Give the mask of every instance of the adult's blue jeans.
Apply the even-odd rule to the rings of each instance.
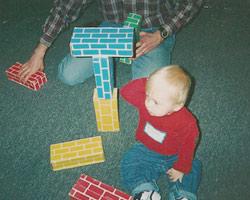
[[[151,51],[143,56],[137,59],[133,62],[131,66],[132,70],[132,79],[142,78],[143,77],[148,77],[152,73],[158,69],[162,67],[170,64],[171,52],[173,48],[175,41],[175,34],[169,37],[156,48]],[[83,82],[94,74],[94,68],[92,62],[92,58],[90,57],[78,58],[72,57],[70,53],[61,61],[58,67],[58,75],[61,81],[67,85],[75,85]],[[122,24],[112,24],[106,21],[104,21],[99,27],[122,27]],[[152,33],[156,31],[159,27],[147,29],[142,29],[142,31]],[[118,59],[114,59],[117,61]]]
[[[143,191],[149,191],[153,190],[159,193],[161,193],[156,183],[160,175],[164,174],[169,184],[169,200],[180,199],[184,197],[190,200],[197,200],[196,194],[200,182],[201,176],[201,165],[200,161],[194,158],[191,171],[189,174],[185,174],[181,184],[179,181],[171,182],[166,173],[168,169],[172,168],[178,156],[177,155],[167,156],[154,152],[145,147],[142,143],[136,142],[131,149],[126,152],[121,162],[121,181],[124,186],[128,189],[132,191],[132,195],[136,196],[134,195]]]

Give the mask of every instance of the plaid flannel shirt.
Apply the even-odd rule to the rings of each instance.
[[[109,22],[114,23],[124,24],[125,21],[129,13],[134,13],[138,14],[142,16],[142,28],[148,28],[157,27],[161,26],[167,30],[169,35],[173,34],[179,30],[186,24],[190,21],[197,12],[202,3],[202,0],[98,0],[98,3],[101,14],[102,12],[103,19]],[[53,8],[51,9],[49,17],[46,20],[42,30],[42,34],[40,42],[49,47],[58,35],[62,31],[68,27],[71,22],[75,21],[78,17],[81,11],[91,0],[55,0]]]

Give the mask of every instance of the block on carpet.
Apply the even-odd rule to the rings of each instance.
[[[71,200],[133,200],[132,196],[129,195],[117,189],[99,181],[83,173],[71,190],[69,194]]]
[[[62,143],[54,144],[50,146],[50,159],[52,168],[54,171],[76,167],[93,164],[103,162],[105,161],[103,149],[101,136],[96,136],[98,137],[94,137],[66,142]]]
[[[70,48],[72,56],[77,57],[94,57],[92,56],[99,57],[133,57],[134,28],[130,27],[90,27],[86,28],[79,27],[75,27],[73,31],[72,37],[70,43]]]
[[[118,109],[117,92],[117,88],[114,88],[113,93],[113,95],[111,99],[99,99],[97,93],[97,89],[95,88],[94,90],[93,99],[96,117],[98,131],[101,132],[106,132],[110,131],[112,132],[116,132],[120,130],[119,128]]]
[[[21,82],[20,81],[19,70],[20,72],[22,64],[17,62],[15,64],[10,67],[10,68],[6,70],[6,72],[8,79],[26,87],[30,89],[35,91],[37,90],[43,85],[47,82],[47,78],[45,73],[39,71],[34,74],[29,78],[25,84]]]

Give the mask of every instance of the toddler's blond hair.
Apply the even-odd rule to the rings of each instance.
[[[171,66],[166,66],[161,68],[150,75],[147,82],[146,87],[146,91],[150,90],[152,83],[158,80],[162,80],[166,81],[167,86],[171,87],[176,91],[175,94],[175,99],[177,104],[181,104],[181,103],[185,104],[187,99],[191,84],[191,79],[189,75],[182,69],[177,65],[169,65]]]

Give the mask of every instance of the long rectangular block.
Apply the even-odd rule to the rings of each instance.
[[[114,88],[113,93],[113,95],[111,99],[99,99],[97,93],[97,89],[94,89],[94,92],[93,99],[95,111],[96,116],[97,126],[99,132],[106,132],[108,131],[115,132],[119,131],[119,126],[118,111],[117,92],[117,88]]]
[[[108,57],[133,57],[134,28],[132,27],[118,27],[120,28],[114,27],[93,27],[89,28],[75,27],[73,31],[72,38],[71,37],[70,47],[72,56],[77,57],[92,57],[90,56],[101,57],[105,56]]]
[[[54,171],[76,167],[93,164],[103,162],[105,161],[102,143],[101,136],[96,136],[98,137],[94,137],[66,142],[62,143],[54,144],[50,146],[50,159],[52,168]]]
[[[93,61],[95,78],[96,83],[97,93],[99,99],[111,99],[112,97],[113,90],[114,86],[113,65],[113,58],[111,57],[93,57]]]
[[[22,64],[17,62],[15,64],[10,67],[10,68],[6,70],[6,72],[8,79],[26,87],[30,89],[35,91],[37,90],[43,85],[47,82],[47,78],[45,73],[41,72],[37,72],[30,77],[25,84],[21,82],[20,81],[19,70],[20,72]]]
[[[121,191],[102,182],[84,174],[83,173],[71,190],[69,194],[70,199],[73,200],[133,200],[133,197]]]
[[[135,28],[135,43],[139,41],[140,39],[139,35],[141,28],[141,24],[142,16],[134,13],[129,13],[128,17],[125,22],[124,25],[124,27],[131,27]],[[132,60],[131,60],[127,57],[122,57],[124,58],[120,58],[120,62],[123,63],[128,64],[132,64]]]
[[[135,28],[135,35],[136,41],[139,41],[140,38],[139,35],[141,28],[141,24],[142,16],[134,13],[129,13],[128,17],[125,22],[124,25],[124,27],[131,27]]]

